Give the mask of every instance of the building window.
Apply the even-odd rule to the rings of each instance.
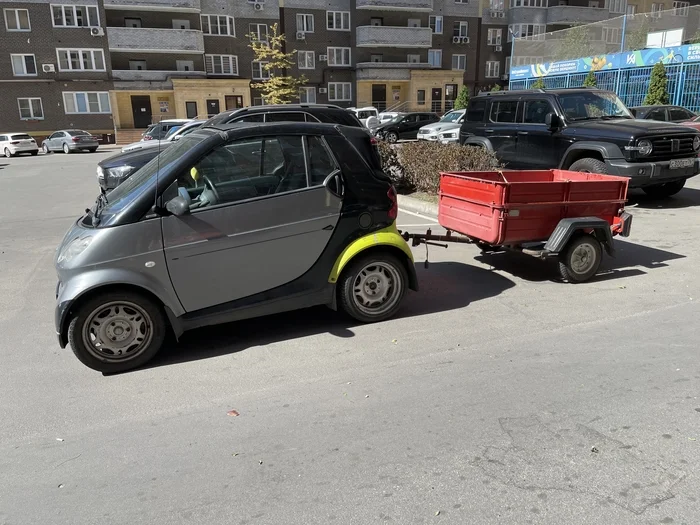
[[[224,15],[201,15],[202,32],[207,35],[224,36],[231,36],[235,37],[235,22],[233,17]]]
[[[458,21],[454,22],[453,29],[453,37],[464,37],[468,36],[468,21]]]
[[[589,0],[588,5],[589,8],[599,8],[599,0]]]
[[[407,62],[409,63],[413,63],[415,64],[420,63],[420,55],[418,54],[408,54],[407,57]]]
[[[64,109],[66,114],[97,113],[110,113],[109,92],[63,92]]]
[[[457,54],[452,56],[452,69],[457,70],[464,71],[466,68],[466,54]]]
[[[249,24],[249,34],[253,36],[251,36],[251,40],[255,40],[263,42],[267,42],[268,38],[268,26],[265,24],[258,24],[252,23],[254,24]]]
[[[297,51],[298,61],[298,69],[315,69],[315,53],[312,51]]]
[[[346,11],[327,11],[327,29],[337,31],[350,31],[350,12]]]
[[[425,90],[417,90],[417,104],[423,106],[421,105],[425,105],[425,100],[426,100],[425,96],[426,94]]]
[[[316,104],[316,87],[301,87],[299,93],[300,103]]]
[[[332,66],[347,66],[351,65],[351,48],[339,47],[327,47],[327,56],[328,64]]]
[[[97,6],[61,5],[51,5],[52,14],[54,27],[96,27],[100,26]]]
[[[332,82],[328,84],[328,101],[352,101],[351,83],[347,82]]]
[[[661,12],[663,11],[664,5],[661,3],[652,3],[651,8],[651,13],[652,17],[656,18],[660,18],[661,16]]]
[[[58,64],[60,71],[105,71],[104,52],[100,49],[57,49]]]
[[[511,57],[506,57],[505,62],[505,67],[504,72],[506,75],[510,75],[511,61]]]
[[[540,56],[539,57],[531,56],[517,56],[514,61],[516,66],[527,65],[533,65],[540,64],[544,63],[544,57]]]
[[[521,7],[547,7],[547,0],[510,0],[510,8]]]
[[[609,0],[609,13],[618,13],[625,14],[627,5],[627,0]]]
[[[14,76],[36,76],[37,74],[35,55],[31,54],[24,55],[20,54],[10,54]]]
[[[239,75],[238,62],[238,57],[233,55],[219,55],[207,54],[205,57],[205,69],[208,75],[222,75],[237,76]]]
[[[428,63],[433,67],[442,67],[442,50],[436,49],[432,49],[428,51]]]
[[[455,0],[455,3],[458,4],[468,4],[469,2],[469,0]]]
[[[603,40],[608,44],[619,44],[621,41],[621,29],[616,27],[603,27],[602,33],[603,35]]]
[[[503,12],[504,10],[504,0],[490,0],[489,7],[491,11]]]
[[[267,61],[253,61],[252,64],[252,78],[256,80],[265,80],[270,78],[270,71],[265,68],[268,63]]]
[[[185,72],[194,71],[194,61],[190,60],[176,60],[176,65],[177,71],[181,71]]]
[[[626,14],[629,15],[635,15],[637,12],[637,6],[632,4],[628,4]]]
[[[544,40],[546,31],[546,25],[540,24],[515,24],[509,26],[509,32],[507,38],[509,42],[513,39],[513,35],[517,38],[524,38],[528,40]]]
[[[486,69],[485,78],[498,78],[500,73],[500,61],[486,61]]]
[[[443,34],[443,16],[429,16],[429,26],[434,34]]]
[[[689,13],[689,5],[690,5],[688,1],[673,1],[673,15],[687,17]]]
[[[27,9],[4,9],[5,26],[8,32],[31,31],[29,12]]]
[[[314,32],[314,15],[310,14],[297,14],[296,17],[297,32],[312,33]]]
[[[501,45],[502,41],[502,29],[489,28],[487,35],[487,41],[488,45]]]
[[[17,98],[18,102],[20,118],[22,120],[43,120],[44,116],[42,102],[41,98]]]

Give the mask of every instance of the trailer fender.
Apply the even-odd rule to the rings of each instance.
[[[567,169],[577,160],[591,156],[598,157],[602,160],[619,159],[624,159],[624,155],[618,146],[612,143],[600,142],[595,142],[581,141],[573,144],[566,150],[559,165],[559,169]]]
[[[571,239],[579,232],[592,232],[605,249],[609,256],[614,256],[614,250],[613,239],[609,223],[602,219],[595,217],[583,217],[581,218],[567,218],[561,220],[547,241],[544,248],[548,252],[556,254],[563,252]]]
[[[466,146],[478,147],[482,147],[489,151],[494,151],[493,147],[489,139],[484,137],[474,136],[469,136],[465,141],[463,145]]]

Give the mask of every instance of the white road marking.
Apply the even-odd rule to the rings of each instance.
[[[437,220],[431,217],[421,214],[403,209],[399,208],[399,213],[405,213],[431,221],[434,223],[437,223]]]

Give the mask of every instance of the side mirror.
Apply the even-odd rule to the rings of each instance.
[[[167,211],[176,216],[181,216],[189,214],[190,210],[188,202],[181,196],[177,196],[167,202],[165,207]]]
[[[552,113],[548,113],[545,117],[545,123],[547,127],[550,131],[554,131],[558,130],[561,126],[561,120],[556,114]]]
[[[172,141],[176,141],[180,140],[180,139],[182,135],[175,135],[172,139]]]

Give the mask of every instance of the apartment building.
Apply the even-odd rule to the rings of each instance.
[[[101,0],[87,0],[65,4],[39,0],[24,2],[0,0],[2,19],[0,30],[0,124],[2,131],[30,132],[39,139],[60,128],[81,128],[103,136],[106,140],[114,135],[109,93],[113,86],[110,79],[111,63],[102,26],[105,14]]]

